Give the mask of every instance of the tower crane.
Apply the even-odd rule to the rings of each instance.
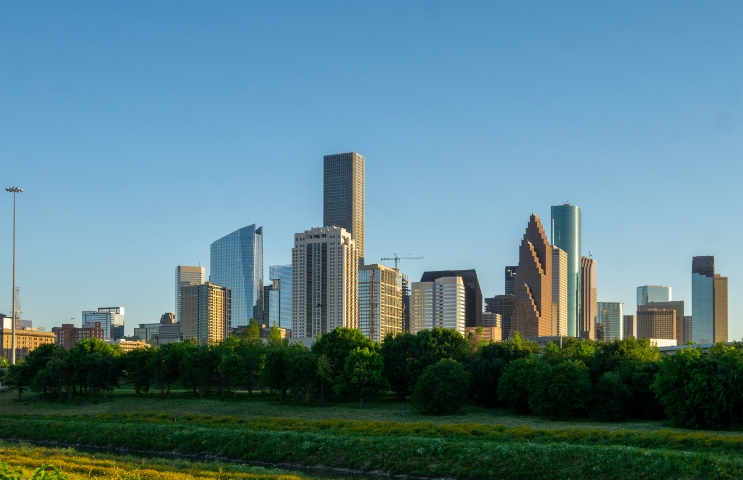
[[[395,264],[395,269],[399,271],[399,261],[403,259],[410,260],[424,259],[424,256],[418,256],[407,254],[402,254],[402,256],[398,255],[397,253],[393,253],[393,257],[385,257],[381,258],[381,261],[394,260]]]

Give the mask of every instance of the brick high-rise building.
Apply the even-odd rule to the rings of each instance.
[[[552,336],[552,248],[538,216],[532,214],[519,249],[519,262],[514,291],[516,305],[512,328],[525,337]]]
[[[649,302],[643,305],[638,305],[638,311],[643,311],[651,309],[660,310],[674,310],[676,313],[676,328],[675,326],[677,345],[684,345],[689,339],[684,339],[684,328],[683,324],[684,314],[684,301],[665,301],[659,302]]]
[[[94,339],[104,340],[105,332],[100,322],[93,322],[93,324],[84,325],[82,328],[76,327],[72,324],[64,324],[60,327],[53,327],[52,331],[55,336],[54,342],[68,351],[80,341],[86,339]]]
[[[677,338],[676,329],[676,311],[671,309],[663,310],[650,308],[645,310],[641,310],[637,312],[637,338],[645,338],[675,340]]]

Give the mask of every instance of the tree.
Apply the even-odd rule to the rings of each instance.
[[[341,327],[320,336],[312,347],[312,352],[320,355],[324,355],[328,362],[333,372],[333,378],[335,379],[343,373],[346,359],[350,352],[358,348],[367,348],[372,352],[375,348],[374,342],[362,334],[360,330]]]
[[[412,392],[412,388],[413,378],[411,373],[410,366],[413,360],[413,345],[416,337],[408,332],[402,332],[395,335],[391,333],[386,336],[384,341],[381,346],[380,353],[384,363],[384,376],[388,381],[393,392],[402,400]]]
[[[47,380],[46,375],[39,375],[44,369],[50,360],[59,354],[59,350],[63,348],[55,344],[46,344],[38,347],[27,354],[24,360],[24,366],[23,370],[29,384],[33,390],[43,392],[45,396],[48,390],[51,386]]]
[[[19,360],[14,364],[5,369],[5,373],[2,382],[5,386],[18,391],[18,400],[22,401],[22,394],[27,388],[30,383],[30,379],[26,373],[25,364],[24,360]]]
[[[621,375],[615,372],[605,372],[594,386],[593,404],[590,411],[590,417],[595,420],[604,421],[621,421],[625,419],[626,415],[626,411],[630,403],[631,397],[630,391],[623,381]]]
[[[539,360],[536,356],[528,356],[510,362],[503,372],[498,385],[498,397],[500,402],[518,413],[525,414],[529,413],[529,400],[533,391],[533,387],[541,371],[549,367],[547,363]]]
[[[269,348],[272,348],[284,346],[288,346],[288,339],[282,338],[281,332],[279,326],[278,328],[275,324],[270,328],[267,340],[267,344]]]
[[[96,395],[110,391],[119,386],[123,371],[120,359],[121,349],[98,339],[85,339],[77,343],[69,352],[69,358],[73,375],[73,382],[79,387],[81,392],[88,391]]]
[[[324,400],[325,384],[332,381],[332,370],[329,363],[324,355],[319,355],[317,363],[317,375],[320,380],[320,398],[321,406],[324,406]]]
[[[421,377],[416,383],[412,399],[417,408],[422,414],[431,415],[449,415],[457,413],[463,405],[467,392],[469,374],[461,363],[448,359],[443,359],[439,363],[428,366]]]
[[[459,362],[464,363],[470,354],[470,350],[468,342],[460,333],[452,329],[435,328],[428,330],[423,330],[417,333],[413,345],[413,353],[410,365],[411,374],[413,379],[418,379],[422,375],[424,370],[430,365],[436,364],[443,359],[451,359]]]
[[[207,396],[210,392],[211,387],[216,368],[215,359],[211,353],[208,345],[201,345],[191,344],[184,350],[183,355],[178,366],[179,378],[180,382],[185,386],[192,389],[194,393],[202,397]]]
[[[557,419],[570,419],[582,416],[586,413],[591,401],[592,389],[588,369],[585,364],[577,360],[566,360],[553,366],[548,364],[539,370],[529,398],[529,407],[535,414]]]
[[[244,384],[247,386],[249,395],[252,396],[254,386],[259,380],[264,366],[266,349],[263,343],[260,339],[255,339],[243,338],[240,342],[236,350],[241,359],[241,374]]]
[[[500,342],[493,342],[481,347],[467,364],[467,368],[471,376],[471,392],[477,402],[486,407],[491,408],[499,405],[497,389],[502,373],[511,361],[531,355],[536,355],[540,353],[540,348],[537,343],[523,339],[519,333],[515,331],[513,339]]]
[[[249,320],[249,324],[244,334],[243,333],[243,338],[249,340],[258,340],[260,337],[260,326],[258,322],[254,317]]]
[[[343,373],[337,378],[336,393],[359,398],[360,408],[363,408],[364,399],[378,396],[389,389],[389,384],[383,375],[384,365],[381,357],[377,352],[366,347],[362,348],[357,348],[349,353],[344,364]]]
[[[153,381],[160,391],[161,397],[169,396],[171,385],[177,381],[179,377],[178,367],[183,357],[185,352],[190,346],[196,344],[191,340],[187,340],[182,342],[175,342],[159,346],[153,353],[153,355],[148,361],[147,367]]]
[[[320,379],[318,375],[318,362],[319,356],[311,352],[308,348],[301,346],[301,348],[290,349],[291,357],[288,382],[301,393],[305,405],[309,405],[311,398]]]
[[[277,390],[280,395],[280,400],[283,404],[286,396],[286,392],[289,387],[289,373],[291,358],[290,349],[295,348],[300,348],[293,345],[288,347],[280,347],[267,350],[265,358],[265,365],[262,372],[262,381],[271,388],[272,391]]]
[[[143,393],[146,395],[149,391],[152,376],[149,368],[150,360],[155,354],[155,349],[151,348],[137,348],[126,353],[123,357],[123,366],[126,379],[134,385],[136,395]]]

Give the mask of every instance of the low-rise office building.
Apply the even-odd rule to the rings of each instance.
[[[52,327],[52,333],[54,336],[54,343],[62,347],[66,350],[69,350],[73,347],[80,341],[86,339],[94,339],[104,340],[105,334],[100,322],[93,322],[92,326],[76,327],[72,324],[64,324],[60,327]]]
[[[41,332],[34,329],[26,328],[24,329],[16,329],[16,360],[23,359],[30,352],[42,345],[55,343],[55,335],[50,332]],[[12,329],[1,328],[0,331],[0,344],[2,348],[0,355],[6,358],[10,358],[12,351]]]

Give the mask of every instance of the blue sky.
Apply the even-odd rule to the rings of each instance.
[[[30,2],[0,2],[0,178],[2,186],[21,185],[18,214],[18,278],[25,317],[47,327],[79,319],[81,310],[120,305],[127,308],[127,331],[174,309],[174,266],[208,263],[210,242],[252,222],[264,226],[265,266],[290,262],[293,234],[322,223],[322,155],[355,150],[366,156],[366,257],[369,262],[397,251],[424,255],[424,260],[402,262],[402,269],[416,281],[424,270],[476,268],[485,296],[503,293],[503,267],[517,262],[518,246],[532,211],[548,225],[551,204],[569,201],[582,207],[584,255],[591,251],[598,264],[598,301],[622,301],[628,314],[635,311],[635,287],[646,284],[672,285],[675,299],[690,301],[692,255],[715,255],[718,272],[730,277],[730,339],[743,338],[743,258],[739,244],[743,235],[743,2],[660,2]],[[11,300],[11,197],[6,192],[0,211],[0,312],[9,313]]]

